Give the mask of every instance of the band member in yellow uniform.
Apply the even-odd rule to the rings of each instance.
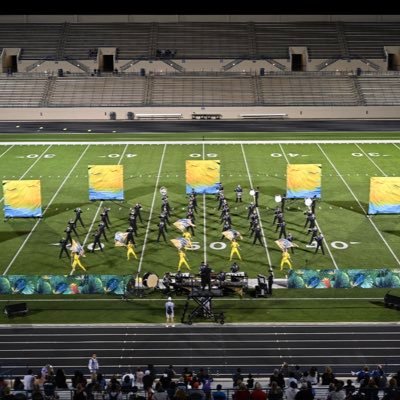
[[[179,256],[178,271],[180,271],[181,266],[184,265],[189,269],[187,270],[191,270],[191,269],[187,261],[187,257],[184,251],[183,250],[179,250],[178,252]]]
[[[127,260],[130,260],[130,255],[133,255],[136,260],[138,259],[138,258],[134,250],[134,246],[132,242],[133,241],[129,241],[128,245],[127,246]]]
[[[241,261],[242,259],[240,255],[239,250],[238,250],[240,246],[239,247],[239,243],[235,240],[232,240],[231,243],[231,247],[230,260],[232,260],[233,255],[236,254]]]
[[[288,265],[291,270],[292,268],[291,257],[288,251],[283,251],[280,266],[280,270],[283,270],[283,266],[286,264]]]
[[[190,232],[186,231],[182,233],[182,235],[184,239],[186,239],[188,242],[188,246],[186,246],[192,248],[192,243],[191,238],[192,236]]]
[[[77,266],[86,271],[86,269],[82,264],[80,260],[80,256],[79,254],[74,252],[73,255],[72,269],[72,273],[76,271],[75,270]]]

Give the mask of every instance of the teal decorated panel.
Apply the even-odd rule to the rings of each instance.
[[[288,278],[288,288],[294,289],[299,288],[314,288],[318,289],[331,288],[400,288],[400,271],[389,269],[376,269],[372,270],[358,269],[334,270],[336,269],[324,270],[319,270],[304,269],[300,270],[290,270]]]
[[[132,276],[128,275],[50,275],[43,276],[35,275],[8,275],[6,276],[0,276],[0,294],[93,294],[112,294],[121,295],[125,293],[125,289]]]

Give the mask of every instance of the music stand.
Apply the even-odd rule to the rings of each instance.
[[[183,323],[187,323],[188,325],[192,325],[193,321],[196,317],[213,320],[218,323],[219,322],[222,326],[224,323],[224,313],[215,314],[212,310],[212,298],[217,295],[220,296],[222,295],[222,290],[218,289],[211,291],[193,289],[188,296],[184,307],[184,311],[180,321]],[[190,300],[193,300],[195,303],[195,308],[189,313]],[[185,319],[188,312],[187,320]]]

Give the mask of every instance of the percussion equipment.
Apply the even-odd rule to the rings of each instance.
[[[148,272],[144,274],[142,280],[143,285],[149,288],[153,288],[157,287],[159,279],[159,278],[156,274]]]

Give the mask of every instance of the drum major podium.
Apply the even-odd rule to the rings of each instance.
[[[181,323],[187,323],[188,325],[192,325],[194,319],[198,318],[214,320],[214,322],[218,322],[223,326],[225,317],[223,311],[216,315],[213,311],[212,305],[212,301],[213,297],[219,297],[223,296],[222,289],[203,290],[195,288],[189,293],[184,308],[183,314],[181,318]],[[191,299],[195,304],[195,308],[191,311],[189,311]]]

